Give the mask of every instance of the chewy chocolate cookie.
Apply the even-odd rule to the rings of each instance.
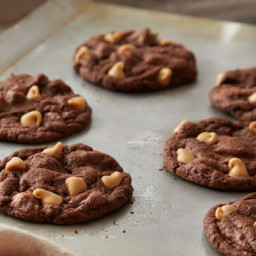
[[[174,129],[174,134],[166,142],[163,155],[164,166],[171,172],[181,177],[186,180],[205,186],[225,190],[241,190],[256,191],[256,122],[232,122],[225,118],[221,117],[215,117],[196,122],[192,122],[184,121]]]
[[[91,38],[77,48],[74,55],[73,62],[74,69],[85,79],[93,83],[112,90],[117,90],[126,92],[133,91],[143,91],[159,89],[176,86],[188,82],[194,81],[197,75],[196,63],[194,55],[180,44],[158,38],[157,34],[153,34],[148,28],[138,31],[113,32],[108,34],[96,36]]]
[[[233,202],[226,204],[220,204],[210,209],[206,215],[204,219],[204,231],[208,239],[214,248],[220,252],[227,256],[255,256],[256,254],[256,192],[248,195]]]
[[[89,123],[91,116],[91,109],[83,97],[74,94],[70,87],[61,80],[57,80],[49,81],[45,75],[39,74],[34,77],[26,74],[16,75],[12,74],[8,79],[0,83],[0,140],[5,140],[23,143],[38,143],[47,142],[67,136],[83,129]]]
[[[211,90],[210,95],[210,99],[213,104],[221,111],[226,112],[230,114],[239,120],[244,121],[252,121],[256,120],[256,66],[255,68],[240,70],[229,71],[225,73],[222,73],[217,76],[216,86]]]
[[[133,192],[130,175],[124,172],[120,165],[113,158],[106,154],[94,150],[89,146],[82,144],[75,144],[71,146],[64,146],[59,142],[53,147],[48,147],[44,146],[24,149],[15,152],[10,156],[0,162],[0,211],[21,219],[37,222],[48,222],[56,224],[71,224],[85,222],[102,216],[112,211],[117,209],[130,200]]]

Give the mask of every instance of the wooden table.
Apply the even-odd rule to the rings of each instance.
[[[215,19],[234,21],[245,23],[256,24],[256,0],[191,0],[153,0],[121,0],[95,0],[101,2],[118,4],[137,7],[142,8],[151,9],[169,12],[190,15],[194,16],[207,17]]]
[[[136,7],[164,11],[174,13],[190,15],[194,16],[207,17],[215,19],[234,21],[252,24],[256,24],[256,0],[207,0],[181,0],[183,1],[175,0],[121,0],[95,0],[93,1],[117,4]],[[47,0],[0,0],[0,32],[14,24],[23,17]]]
[[[19,20],[37,7],[41,4],[47,0],[0,0],[0,32],[6,28],[7,28],[14,24]]]

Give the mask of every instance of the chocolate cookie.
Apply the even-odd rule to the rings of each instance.
[[[242,198],[224,205],[220,204],[210,209],[206,215],[204,219],[204,231],[208,239],[214,248],[225,255],[230,256],[255,256],[256,254],[256,193],[252,193]]]
[[[117,90],[126,92],[135,91],[143,91],[159,89],[176,86],[188,82],[194,81],[197,75],[196,63],[194,55],[180,44],[158,38],[156,34],[151,33],[149,29],[144,29],[139,31],[112,32],[108,34],[96,36],[91,38],[76,49],[73,60],[73,67],[83,78],[93,83],[112,90]]]
[[[186,180],[205,186],[225,190],[241,190],[256,191],[256,122],[232,122],[225,118],[221,117],[214,117],[202,121],[194,122],[183,121],[180,125],[175,128],[174,133],[166,142],[163,155],[164,166],[171,172],[181,177]]]
[[[82,144],[75,144],[71,146],[64,146],[59,142],[53,147],[48,147],[44,146],[24,149],[15,152],[10,156],[0,162],[0,211],[21,219],[37,222],[48,222],[58,224],[71,224],[85,222],[102,216],[112,211],[117,209],[130,200],[133,192],[130,175],[124,172],[118,163],[113,158],[106,154],[94,150],[89,146]]]
[[[62,80],[57,80],[49,81],[45,75],[39,74],[34,77],[26,74],[16,75],[12,74],[6,81],[0,82],[0,140],[5,140],[23,143],[38,143],[47,142],[67,136],[83,129],[89,123],[91,116],[91,109],[83,97],[74,94],[69,86],[65,84]]]
[[[213,104],[221,111],[226,112],[230,114],[239,120],[246,121],[252,121],[256,120],[256,66],[255,68],[240,70],[229,71],[229,72],[219,74],[217,77],[216,86],[211,90],[210,95],[210,99]]]

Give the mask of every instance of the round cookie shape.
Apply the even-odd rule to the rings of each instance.
[[[122,168],[115,159],[108,155],[94,150],[89,146],[82,144],[75,144],[70,146],[64,145],[59,142],[56,146],[52,147],[43,146],[23,149],[15,152],[0,162],[0,211],[15,217],[30,221],[43,223],[66,224],[72,224],[85,222],[100,217],[117,209],[130,200],[132,196],[133,192],[130,175],[124,172]],[[104,182],[108,178],[108,183]]]
[[[149,29],[145,29],[138,31],[133,30],[122,32],[113,32],[103,35],[99,35],[91,38],[77,48],[73,58],[73,68],[86,80],[109,89],[126,92],[137,91],[146,91],[167,88],[194,81],[197,75],[196,61],[193,53],[180,44],[158,38],[157,34],[153,34]]]
[[[184,179],[203,186],[224,190],[256,191],[256,122],[233,122],[223,117],[214,117],[202,121],[194,122],[183,121],[180,125],[176,127],[172,136],[167,139],[164,149],[163,156],[164,167],[169,171]]]
[[[239,69],[222,73],[218,75],[216,81],[216,85],[211,91],[209,95],[210,99],[214,106],[223,112],[229,113],[229,114],[242,121],[252,121],[256,120],[256,67],[248,69]]]
[[[207,238],[213,247],[214,248],[223,254],[227,256],[252,256],[256,255],[256,247],[255,243],[256,237],[256,193],[252,193],[235,201],[224,204],[220,204],[213,207],[208,211],[204,219],[204,232]]]
[[[0,83],[0,140],[14,141],[21,143],[40,143],[47,142],[67,136],[84,129],[91,119],[92,110],[83,97],[73,93],[72,89],[61,80],[55,80],[51,81],[43,74],[39,74],[34,77],[26,74],[16,75],[12,74],[8,79]]]

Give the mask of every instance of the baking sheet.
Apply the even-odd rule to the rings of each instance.
[[[72,87],[75,92],[84,96],[93,109],[92,122],[86,130],[62,140],[66,144],[81,142],[85,143],[100,151],[108,153],[116,159],[124,169],[132,175],[134,190],[134,203],[126,205],[112,214],[88,223],[70,226],[59,226],[47,224],[35,224],[0,214],[0,222],[26,230],[51,240],[79,255],[110,255],[114,256],[127,255],[165,255],[200,256],[207,255],[214,256],[219,255],[209,244],[203,233],[203,218],[209,208],[218,203],[234,200],[247,193],[223,192],[206,188],[184,181],[167,172],[159,171],[162,166],[162,149],[165,141],[179,122],[184,119],[195,121],[222,114],[211,106],[208,96],[209,91],[215,82],[216,74],[225,70],[255,66],[256,52],[256,27],[237,23],[223,22],[164,13],[90,2],[83,2],[78,11],[52,34],[21,57],[17,52],[17,60],[7,69],[0,70],[0,81],[13,74],[28,73],[32,75],[42,72],[48,75],[50,79],[61,78]],[[117,30],[139,29],[149,27],[162,38],[182,43],[196,54],[199,73],[198,80],[192,84],[157,92],[129,94],[109,91],[84,81],[72,70],[71,60],[75,47],[93,35]],[[5,142],[0,142],[0,152],[2,158],[28,145]],[[71,7],[82,1],[67,1]],[[37,23],[45,22],[38,15]],[[29,32],[24,25],[23,30],[27,36]],[[0,44],[0,52],[5,51],[4,47]]]

